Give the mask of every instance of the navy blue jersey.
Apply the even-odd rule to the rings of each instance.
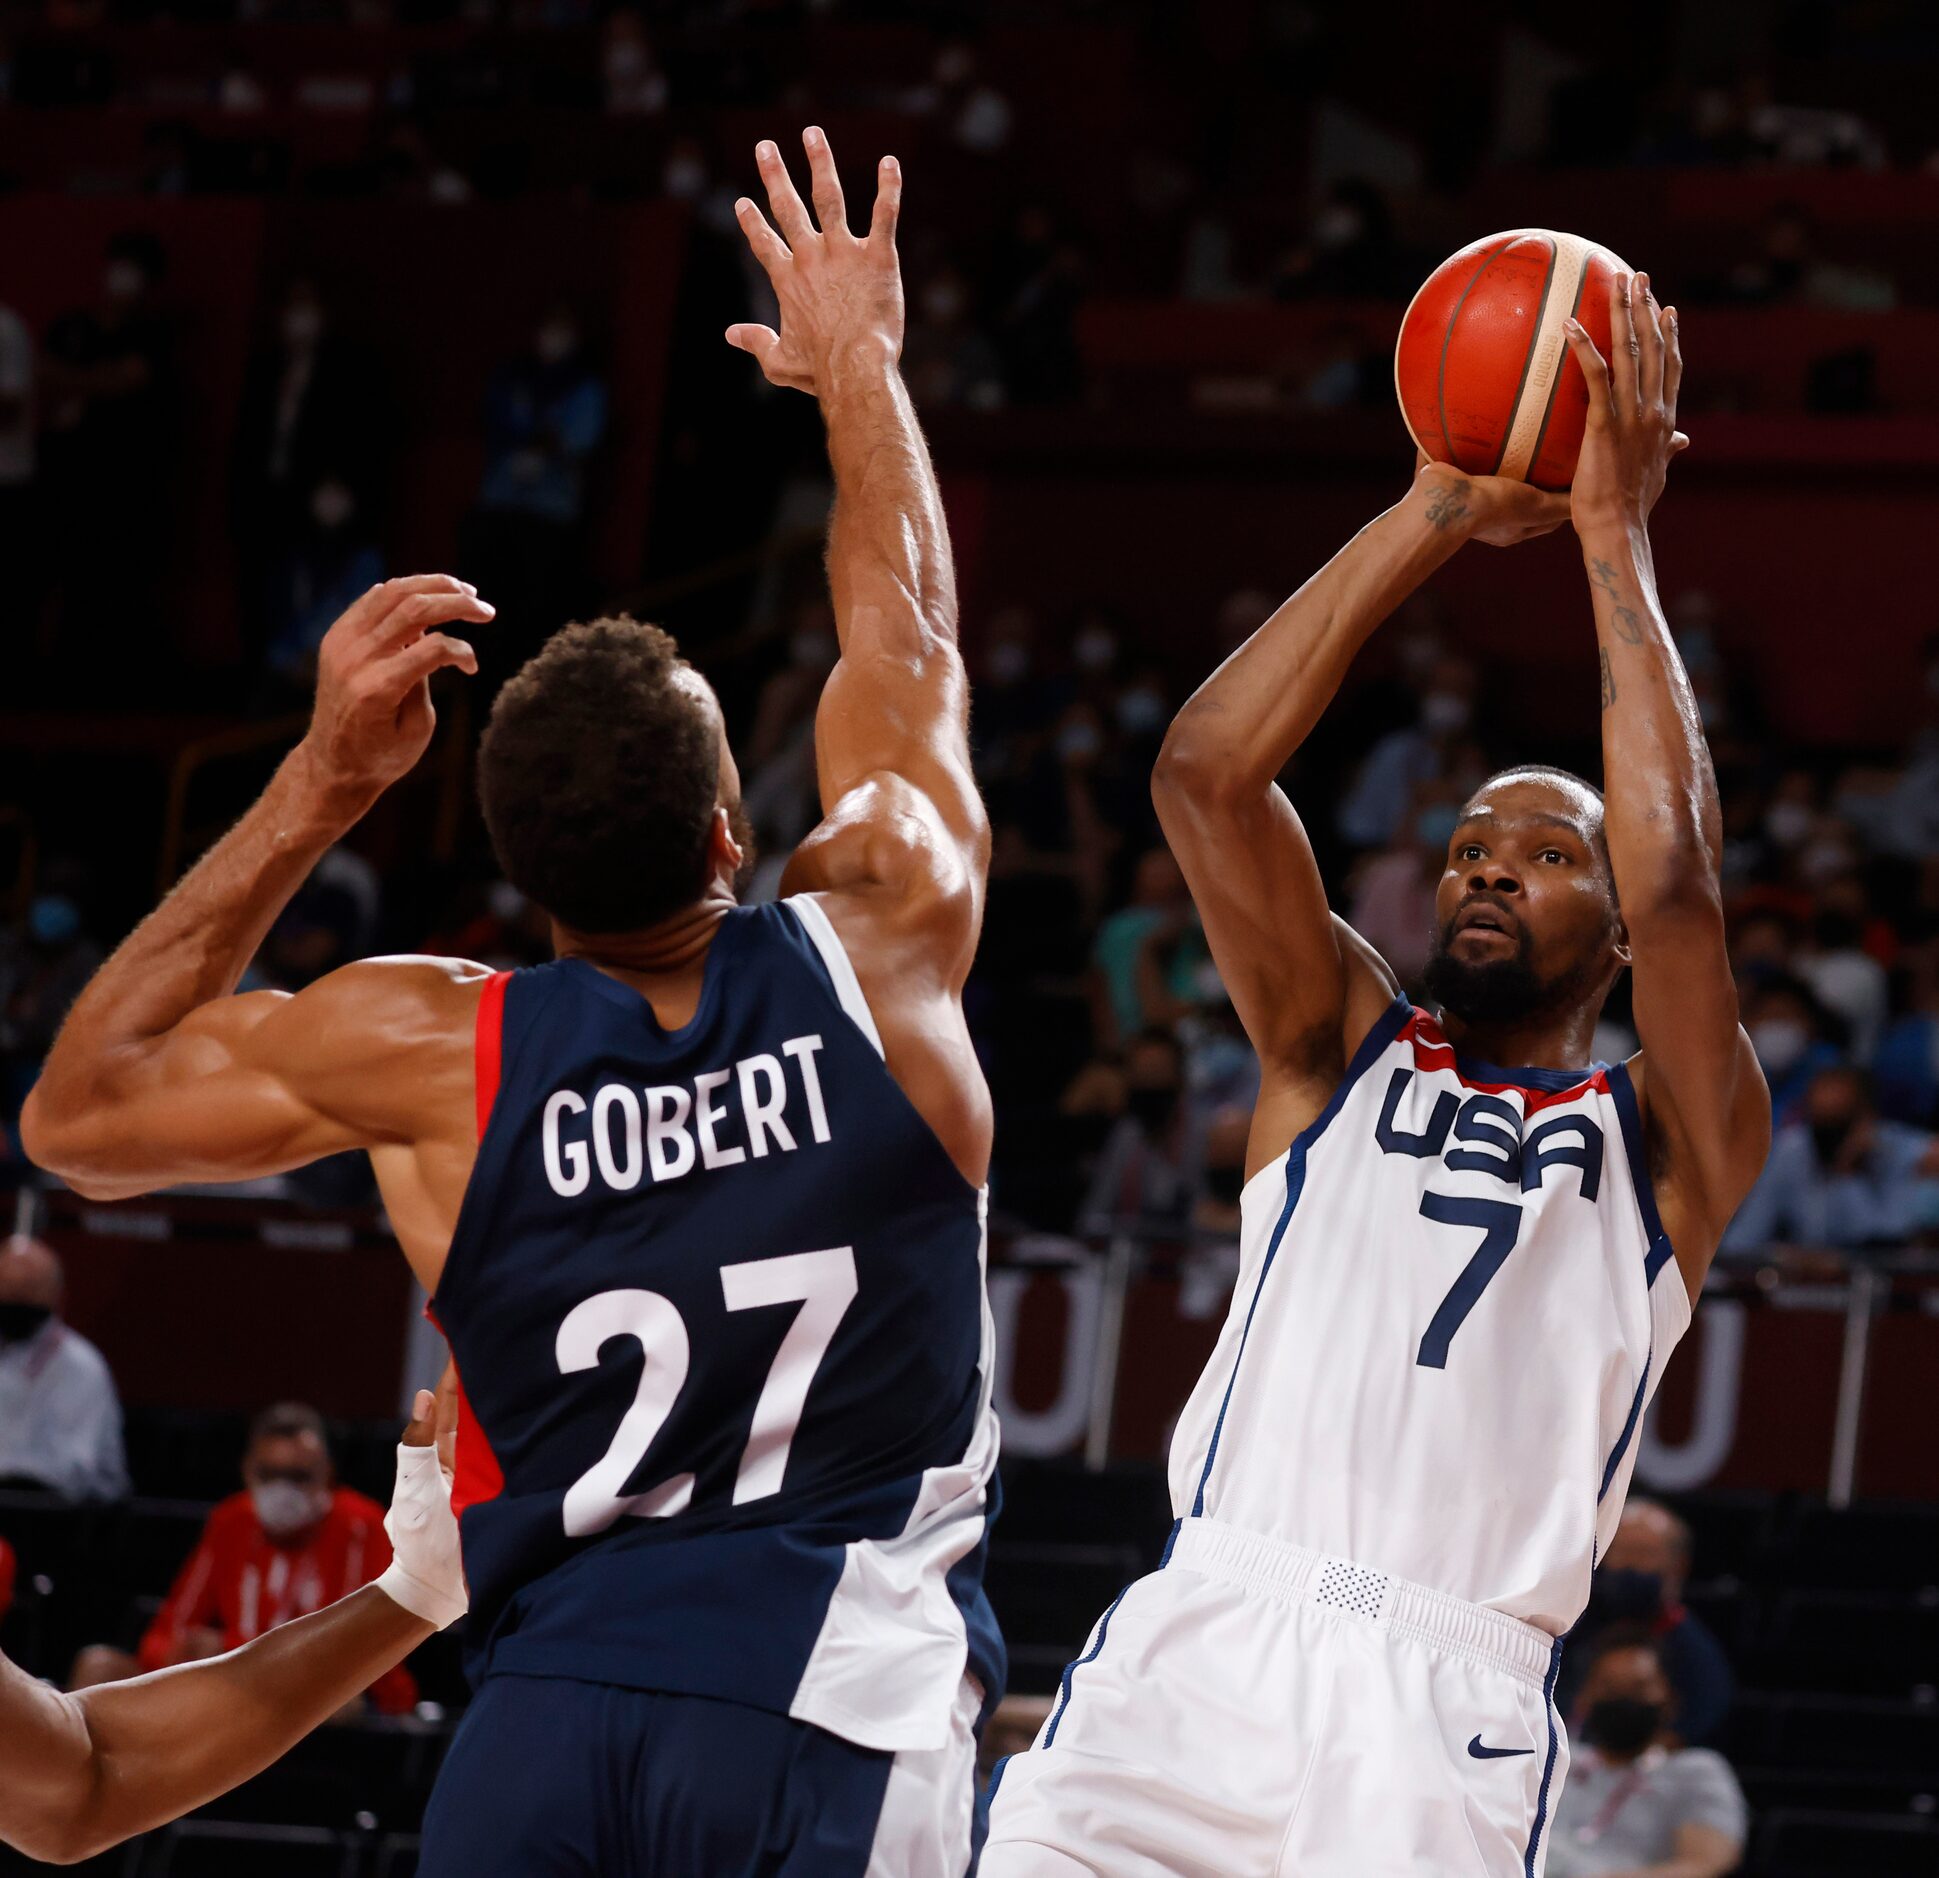
[[[806,898],[731,912],[713,940],[692,1022],[664,1031],[645,998],[581,960],[562,960],[492,981],[479,1020],[480,1147],[435,1304],[467,1397],[458,1478],[474,1674],[522,1673],[713,1696],[786,1713],[873,1748],[940,1745],[965,1668],[995,1697],[1003,1653],[980,1585],[997,1443],[990,1396],[982,1202],[891,1076],[851,963],[818,901]]]

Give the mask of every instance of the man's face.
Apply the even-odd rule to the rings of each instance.
[[[285,1482],[313,1491],[328,1490],[332,1479],[331,1462],[322,1444],[313,1434],[268,1437],[257,1442],[245,1458],[243,1472],[245,1484],[251,1488],[271,1482]]]
[[[1593,797],[1547,778],[1524,778],[1490,785],[1468,804],[1450,840],[1448,860],[1436,891],[1435,931],[1426,978],[1427,990],[1453,1015],[1469,1023],[1513,1022],[1601,999],[1626,956],[1606,861],[1597,840],[1598,812]]]
[[[1685,1563],[1681,1531],[1672,1516],[1659,1506],[1641,1505],[1627,1508],[1601,1564],[1603,1570],[1653,1574],[1661,1580],[1664,1607],[1680,1602]]]
[[[1596,1660],[1585,1679],[1580,1695],[1580,1705],[1585,1711],[1604,1701],[1642,1701],[1667,1709],[1674,1695],[1656,1652],[1645,1648],[1611,1650]]]
[[[1851,1136],[1869,1116],[1869,1103],[1863,1083],[1848,1071],[1832,1068],[1813,1079],[1806,1092],[1802,1110],[1822,1166],[1829,1167],[1837,1163]]]

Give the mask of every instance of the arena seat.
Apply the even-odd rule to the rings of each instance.
[[[415,1878],[421,1847],[421,1837],[416,1834],[389,1834],[380,1841],[373,1856],[370,1878]]]
[[[193,1820],[174,1824],[152,1840],[137,1868],[140,1878],[271,1878],[358,1878],[361,1862],[359,1842],[350,1835],[309,1827],[279,1827]]]
[[[1785,1808],[1822,1813],[1852,1813],[1878,1816],[1939,1817],[1939,1768],[1896,1774],[1858,1770],[1826,1771],[1792,1768],[1769,1768],[1752,1765],[1735,1769],[1755,1819]]]
[[[1781,1809],[1771,1814],[1758,1826],[1752,1868],[1760,1878],[1836,1878],[1842,1874],[1863,1874],[1865,1878],[1928,1878],[1939,1866],[1939,1826],[1930,1820],[1899,1817],[1873,1817]]]
[[[1097,1616],[1142,1569],[1138,1549],[1128,1544],[1090,1544],[1027,1543],[1010,1545],[992,1556],[986,1582],[993,1604],[1000,1608],[1010,1663],[1010,1689],[1017,1693],[1043,1693],[1054,1687],[1064,1665],[1082,1651],[1086,1637]]]
[[[1879,1503],[1840,1509],[1812,1501],[1796,1508],[1779,1539],[1785,1578],[1791,1583],[1833,1589],[1877,1589],[1939,1587],[1939,1506]]]
[[[1768,1493],[1722,1490],[1675,1496],[1675,1509],[1691,1529],[1695,1566],[1706,1580],[1728,1578],[1743,1580],[1756,1576],[1758,1564],[1769,1548],[1775,1521],[1774,1501]]]
[[[1726,1745],[1733,1761],[1775,1767],[1905,1773],[1924,1777],[1939,1763],[1939,1704],[1795,1695],[1742,1694],[1737,1701],[1727,1730]]]
[[[1939,1592],[1899,1593],[1858,1593],[1803,1590],[1778,1594],[1744,1665],[1747,1679],[1766,1688],[1908,1698],[1939,1679]]]

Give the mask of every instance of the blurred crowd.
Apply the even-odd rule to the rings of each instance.
[[[1179,695],[1121,621],[1094,607],[1054,628],[1023,608],[1008,608],[975,631],[976,758],[995,832],[988,918],[969,1011],[1002,1116],[993,1189],[996,1212],[1019,1228],[1190,1247],[1227,1245],[1234,1235],[1256,1066],[1210,957],[1183,878],[1156,829],[1147,780]],[[1923,698],[1922,726],[1901,748],[1856,752],[1776,747],[1765,733],[1753,670],[1727,668],[1710,597],[1688,589],[1668,602],[1721,772],[1725,885],[1743,1019],[1773,1092],[1778,1129],[1768,1167],[1725,1240],[1725,1256],[1765,1256],[1773,1246],[1861,1256],[1939,1236],[1939,634],[1911,652],[1904,681]],[[1434,893],[1459,805],[1490,771],[1525,754],[1525,727],[1495,719],[1489,670],[1449,640],[1428,594],[1385,628],[1386,670],[1350,688],[1288,779],[1340,908],[1418,996],[1431,938]],[[465,865],[425,883],[394,878],[346,845],[330,855],[273,928],[246,985],[295,990],[343,962],[381,950],[451,951],[505,967],[548,956],[547,922],[489,870]],[[816,818],[812,713],[837,651],[832,616],[817,595],[710,663],[736,708],[747,809],[761,848],[754,894],[774,893],[786,856]],[[15,1114],[63,1011],[102,954],[82,864],[53,859],[22,921],[0,936],[0,1119]],[[349,1158],[278,1183],[318,1201],[369,1198],[368,1176]],[[1215,652],[1239,643],[1276,602],[1243,590],[1224,602]],[[1597,1056],[1616,1061],[1638,1047],[1620,986],[1597,1036]],[[506,474],[509,493],[571,489],[563,467],[553,479]],[[557,370],[536,349],[505,394]]]

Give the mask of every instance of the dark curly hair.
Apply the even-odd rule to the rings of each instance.
[[[497,858],[510,883],[574,931],[597,934],[639,930],[694,901],[705,886],[708,840],[719,789],[719,741],[712,713],[679,675],[689,669],[670,634],[622,615],[566,626],[500,690],[477,760],[480,802]]]

